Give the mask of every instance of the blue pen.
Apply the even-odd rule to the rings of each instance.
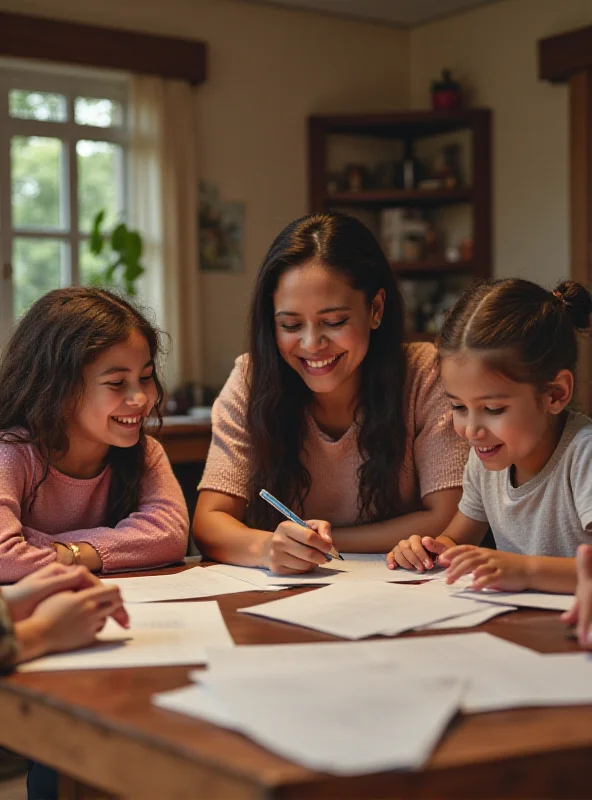
[[[259,493],[261,497],[287,518],[295,523],[312,530],[309,525],[288,508],[275,497],[265,490],[261,490]],[[344,560],[340,553],[333,546],[328,554],[324,554],[329,562],[334,558]]]

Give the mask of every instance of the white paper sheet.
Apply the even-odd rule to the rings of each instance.
[[[476,591],[464,590],[456,593],[455,597],[461,597],[489,603],[498,603],[504,605],[511,605],[519,607],[564,611],[570,609],[575,601],[575,597],[571,595],[534,592],[527,591],[515,593],[489,590]]]
[[[471,712],[482,712],[523,707],[541,707],[592,704],[592,660],[582,659],[580,654],[539,655],[535,664],[530,665],[522,660],[509,658],[501,671],[490,670],[487,675],[487,686],[473,687],[463,701],[463,705]]]
[[[217,603],[207,601],[199,604],[189,602],[137,604],[130,605],[128,609],[131,621],[130,629],[123,631],[111,618],[99,636],[100,644],[68,653],[49,655],[20,666],[19,670],[28,672],[172,665],[177,664],[198,664],[206,662],[205,646],[233,647],[234,643],[224,622]]]
[[[350,665],[395,663],[415,670],[422,665],[442,665],[446,674],[456,674],[460,665],[467,664],[478,674],[484,662],[500,665],[506,660],[525,660],[530,664],[541,657],[538,653],[484,632],[471,632],[427,637],[349,642],[308,643],[273,645],[248,645],[232,648],[207,647],[208,672],[216,673],[267,675],[272,676],[286,670],[307,670],[321,664],[329,669],[345,669]],[[196,671],[189,674],[192,680],[201,680],[204,671]]]
[[[136,603],[159,602],[171,600],[194,599],[205,597],[250,591],[254,588],[245,582],[221,573],[197,566],[174,574],[164,575],[109,579],[102,581],[107,585],[111,584],[119,587],[125,603]]]
[[[391,665],[365,666],[336,672],[318,668],[304,673],[295,670],[274,677],[251,675],[227,677],[206,673],[201,675],[206,689],[234,719],[234,726],[265,747],[291,760],[316,770],[342,775],[352,775],[394,769],[418,768],[423,764],[458,707],[463,683],[454,678],[440,678],[423,681]],[[195,687],[195,691],[173,699],[160,695],[158,705],[203,717],[204,703],[201,687]],[[397,695],[396,710],[384,699],[392,697],[393,689],[404,682],[405,692]]]
[[[237,721],[228,708],[205,687],[193,685],[153,695],[150,701],[156,706],[180,713],[199,718],[216,725],[230,729],[237,729]],[[199,676],[204,677],[202,672]]]
[[[280,576],[262,568],[242,567],[231,565],[217,565],[207,568],[247,582],[259,588],[282,587],[305,585],[328,585],[336,583],[370,581],[400,583],[434,580],[443,577],[445,570],[437,567],[430,571],[422,573],[400,569],[390,571],[386,564],[386,556],[379,554],[355,554],[343,553],[344,561],[334,560],[306,574]]]
[[[326,586],[311,592],[270,602],[240,610],[240,613],[247,613],[307,627],[345,638],[356,639],[376,634],[395,635],[403,631],[472,611],[483,610],[478,601],[443,595],[436,600],[428,595],[422,598],[420,587],[410,587],[378,582],[355,582]]]
[[[551,658],[483,632],[476,632],[383,641],[324,643],[289,645],[246,646],[230,650],[208,649],[209,673],[231,679],[242,675],[257,675],[272,682],[279,675],[296,670],[303,674],[320,664],[338,673],[347,673],[350,669],[379,664],[388,664],[424,678],[452,675],[464,680],[466,684],[461,704],[464,712],[471,713],[525,706],[549,706],[579,702],[589,702],[592,697],[592,658],[578,659],[582,662],[573,668],[573,679],[566,671],[562,679],[560,669],[553,666],[545,667],[545,660]],[[204,672],[191,673],[191,679],[201,680]]]
[[[457,629],[474,627],[484,623],[498,615],[517,610],[516,606],[504,606],[496,604],[483,604],[488,606],[482,610],[473,612],[420,627],[418,630],[436,630]]]

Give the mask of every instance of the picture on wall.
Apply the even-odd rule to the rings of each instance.
[[[243,268],[244,226],[244,203],[235,201],[225,201],[221,199],[217,185],[204,181],[200,181],[199,192],[199,240],[201,269],[205,271],[240,272]]]

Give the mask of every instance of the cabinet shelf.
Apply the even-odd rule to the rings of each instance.
[[[325,207],[336,206],[361,207],[386,207],[409,206],[421,207],[462,203],[471,203],[473,199],[473,191],[469,188],[459,188],[451,189],[441,188],[432,190],[413,189],[389,190],[378,189],[374,190],[363,190],[355,192],[338,192],[326,195],[323,203]]]
[[[464,239],[472,241],[472,250],[462,249],[471,259],[447,262],[443,253],[414,262],[391,262],[391,267],[398,278],[408,280],[409,300],[431,305],[425,327],[433,327],[434,320],[441,318],[439,303],[444,294],[460,291],[465,279],[490,277],[492,270],[492,113],[488,108],[470,108],[454,112],[415,110],[375,113],[315,115],[308,118],[308,180],[310,212],[343,211],[359,218],[382,242],[385,251],[392,256],[420,254],[432,250],[434,238],[425,234],[431,228],[443,252],[446,246],[457,246]],[[356,186],[350,167],[360,167],[359,180],[371,182],[371,174],[402,182],[405,175],[401,158],[404,154],[432,164],[424,173],[427,179],[439,174],[435,155],[451,142],[461,145],[462,169],[455,177],[462,184],[455,188],[363,189],[356,191],[329,191],[329,188]],[[432,341],[434,334],[408,332],[408,340]],[[416,249],[404,247],[406,238],[418,238]],[[427,281],[437,283],[434,293]],[[423,220],[425,225],[413,225]]]

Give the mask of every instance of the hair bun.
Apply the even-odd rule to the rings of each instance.
[[[559,283],[552,293],[563,302],[573,324],[576,329],[581,331],[586,330],[590,327],[590,317],[592,313],[592,299],[587,289],[581,284],[574,281],[569,280]]]

